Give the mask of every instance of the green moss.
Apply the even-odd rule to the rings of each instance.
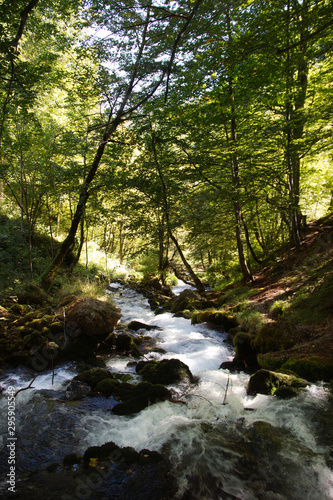
[[[32,333],[33,331],[33,329],[29,327],[25,326],[21,325],[23,326],[20,326],[16,327],[17,331],[19,332],[22,337],[24,337]]]
[[[223,326],[226,332],[227,331],[237,326],[237,322],[234,316],[220,311],[217,311],[213,309],[201,311],[196,311],[192,313],[191,323],[196,324],[205,322],[210,323],[217,325]]]
[[[280,360],[272,357],[267,357],[267,355],[263,356],[262,354],[258,354],[257,359],[257,361],[260,367],[265,369],[272,370],[278,369],[282,366],[283,362],[283,361]]]
[[[264,315],[260,312],[254,309],[246,308],[236,314],[236,320],[242,329],[243,330],[251,332],[258,332],[265,322]]]
[[[114,379],[107,378],[97,383],[94,390],[97,392],[101,393],[105,396],[108,397],[115,393],[116,388],[119,384],[120,382],[119,381]]]
[[[44,318],[39,318],[34,319],[26,325],[26,326],[31,328],[35,330],[42,331],[43,328],[47,325],[47,321],[44,320]]]
[[[23,305],[16,303],[10,307],[9,311],[14,314],[20,315],[24,314],[25,310],[25,307]]]
[[[82,382],[87,383],[93,389],[95,389],[98,384],[102,381],[106,379],[111,379],[115,380],[115,379],[112,373],[111,374],[108,370],[101,368],[95,368],[88,370],[84,371],[75,377],[74,376],[74,380],[78,380]]]
[[[255,395],[259,393],[267,395],[272,395],[276,393],[277,389],[284,387],[292,387],[297,392],[302,388],[306,387],[307,383],[305,380],[298,377],[297,376],[279,372],[275,372],[263,369],[259,369],[256,373],[252,375],[249,381],[247,391],[249,395]]]
[[[49,328],[52,334],[55,334],[60,333],[64,331],[64,327],[62,323],[60,321],[57,321],[50,323]]]
[[[294,346],[293,331],[290,325],[282,324],[275,324],[267,324],[261,327],[256,337],[253,341],[253,347],[258,351],[256,352],[265,353],[275,351],[279,351],[287,349]]]
[[[291,358],[286,362],[282,366],[283,369],[291,370],[307,380],[314,381],[320,380],[329,381],[333,378],[333,360],[331,357],[311,356],[299,359]]]
[[[41,333],[37,331],[32,331],[34,332],[30,334],[25,336],[23,340],[23,345],[25,349],[38,348],[40,348],[45,343],[45,339],[41,334]]]

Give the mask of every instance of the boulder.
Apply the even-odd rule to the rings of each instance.
[[[207,310],[197,311],[192,314],[192,318],[191,320],[192,324],[195,324],[205,322],[209,323],[213,325],[222,326],[225,332],[231,329],[236,327],[237,325],[236,319],[232,315],[224,313],[220,311],[217,311],[213,309],[205,309]]]
[[[258,369],[259,367],[257,360],[257,354],[253,346],[253,340],[254,336],[252,334],[245,332],[239,332],[234,336],[233,342],[235,349],[235,354],[234,363],[241,369],[247,372],[252,373]]]
[[[315,381],[322,380],[328,382],[333,379],[333,360],[331,356],[304,356],[295,358],[292,357],[282,365],[281,369],[291,370],[301,377],[303,377],[310,381]]]
[[[195,290],[186,289],[180,293],[180,294],[169,299],[164,305],[164,309],[173,313],[186,310],[193,310],[196,308],[200,308],[202,302],[202,298]]]
[[[162,384],[167,385],[177,383],[184,381],[191,382],[193,381],[193,376],[188,366],[179,360],[177,359],[167,359],[169,360],[155,361],[157,360],[147,361],[142,361],[137,364],[136,370],[144,380],[156,384]]]
[[[267,395],[272,395],[276,393],[278,389],[285,387],[294,389],[294,394],[297,395],[301,389],[306,387],[309,384],[306,380],[299,378],[295,375],[289,373],[275,372],[263,369],[261,369],[251,376],[248,384],[247,393],[250,395],[262,394]],[[287,392],[280,391],[281,398],[282,397],[287,394]],[[292,395],[292,391],[288,391],[288,397]]]
[[[136,385],[120,384],[117,388],[117,394],[123,402],[113,407],[112,412],[118,415],[127,415],[139,412],[148,406],[159,402],[171,399],[171,392],[161,384],[152,384],[148,382],[142,382]]]
[[[295,343],[294,336],[294,332],[290,324],[286,324],[281,322],[282,323],[276,323],[266,324],[261,327],[256,337],[253,342],[253,345],[258,352],[263,353],[267,353],[273,351],[279,351],[291,348]]]
[[[137,321],[133,320],[135,321],[131,321],[128,325],[128,327],[130,330],[137,331],[142,329],[143,330],[147,330],[147,331],[155,329],[160,329],[158,326],[154,325],[150,325]]]
[[[91,368],[93,369],[86,370],[82,372],[78,375],[74,377],[73,381],[81,382],[90,386],[93,391],[99,383],[104,380],[107,379],[115,380],[114,375],[109,371],[105,369],[101,368]]]
[[[113,331],[121,318],[121,309],[108,301],[103,301],[93,298],[86,297],[80,298],[73,296],[71,296],[70,300],[62,303],[56,312],[59,319],[63,320],[65,315],[66,326],[70,329],[70,334],[74,328],[84,335],[96,337],[104,337]]]
[[[72,380],[66,389],[65,398],[67,400],[79,400],[85,397],[91,390],[90,386],[84,382],[77,380]]]

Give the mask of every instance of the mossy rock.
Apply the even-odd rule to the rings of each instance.
[[[272,454],[276,454],[280,452],[283,448],[285,444],[285,437],[289,435],[289,431],[278,427],[275,427],[267,422],[261,421],[257,421],[252,424],[252,426],[245,432],[245,436],[249,441],[253,447],[253,450],[256,455],[260,454],[267,455],[267,453]]]
[[[114,394],[115,394],[117,386],[121,383],[118,380],[114,379],[106,378],[97,383],[97,384],[94,389],[95,391],[103,394],[104,396],[109,397]]]
[[[142,382],[137,385],[132,387],[131,393],[128,393],[127,398],[123,392],[123,386],[126,384],[121,384],[118,388],[120,392],[120,398],[123,399],[123,403],[116,405],[112,410],[114,414],[121,415],[127,415],[139,412],[150,405],[162,401],[171,399],[171,394],[169,390],[162,385],[158,384],[152,384],[148,382]]]
[[[136,343],[135,342],[132,337],[126,334],[122,334],[115,336],[114,341],[115,348],[118,353],[129,354],[135,357],[139,357],[142,355],[141,354]]]
[[[19,304],[38,305],[42,306],[49,301],[49,297],[41,288],[36,285],[31,284],[26,287],[26,289],[18,294],[18,300]]]
[[[88,448],[85,452],[83,458],[84,462],[89,465],[91,459],[97,459],[102,461],[109,458],[112,458],[113,462],[116,455],[117,455],[120,461],[121,457],[121,453],[120,452],[121,448],[111,441],[100,446],[93,446]]]
[[[25,349],[38,348],[42,347],[45,343],[46,340],[41,333],[37,331],[32,331],[34,332],[30,334],[25,336],[23,340],[23,344]]]
[[[253,341],[253,346],[258,352],[263,353],[286,350],[293,346],[295,342],[293,338],[293,332],[290,325],[284,324],[267,324],[261,327],[257,335]]]
[[[132,380],[133,380],[133,376],[129,374],[124,374],[116,373],[118,374],[114,374],[114,376],[116,379],[126,383]]]
[[[295,397],[299,395],[299,389],[293,387],[287,386],[283,386],[278,388],[277,388],[274,394],[277,397],[281,399],[290,399]]]
[[[313,356],[309,356],[302,358],[291,358],[283,364],[281,368],[291,370],[296,373],[300,376],[310,381],[317,381],[321,380],[326,381],[330,381],[333,377],[333,357]]]
[[[188,366],[179,360],[177,359],[167,359],[169,360],[155,361],[157,360],[147,361],[148,362],[142,361],[137,364],[136,370],[144,380],[156,384],[163,384],[167,385],[184,381],[193,381],[193,376]]]
[[[23,338],[24,337],[32,333],[33,331],[34,330],[30,327],[22,325],[23,326],[20,326],[16,327],[16,329],[20,334]]]
[[[94,368],[81,372],[79,375],[75,376],[73,380],[78,380],[82,382],[86,383],[94,390],[99,383],[104,380],[108,379],[113,380],[117,382],[112,373],[105,369],[101,368]]]
[[[201,297],[196,291],[192,290],[186,289],[179,294],[170,298],[164,305],[164,309],[173,313],[176,313],[180,311],[189,310],[199,309],[202,301]]]
[[[9,312],[16,315],[22,315],[26,313],[26,308],[22,304],[16,303],[9,308]]]
[[[62,333],[64,330],[64,325],[59,321],[55,321],[49,324],[49,329],[52,334]]]
[[[248,384],[247,393],[250,395],[255,395],[259,393],[266,395],[274,395],[278,388],[285,387],[291,387],[299,392],[301,388],[305,388],[308,384],[306,380],[297,377],[297,376],[279,372],[275,372],[263,369],[261,369],[251,376]]]
[[[195,324],[205,322],[210,323],[216,325],[222,326],[225,331],[229,331],[231,328],[235,328],[237,326],[237,322],[234,316],[218,311],[210,309],[211,310],[197,311],[192,314],[191,324]]]
[[[246,332],[239,332],[234,336],[233,342],[235,349],[235,355],[234,362],[238,367],[250,372],[258,369],[257,356],[256,352],[252,346],[252,342],[254,337],[253,334]]]
[[[283,361],[268,354],[263,355],[259,353],[257,357],[258,365],[262,368],[269,370],[273,370],[272,371],[280,369],[283,364]]]

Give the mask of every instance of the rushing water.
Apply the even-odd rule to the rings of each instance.
[[[121,446],[132,446],[138,451],[144,448],[161,451],[169,456],[179,480],[179,498],[190,490],[190,498],[204,500],[232,499],[253,500],[328,500],[333,498],[332,449],[332,404],[327,390],[320,384],[311,385],[297,399],[281,400],[271,396],[247,396],[246,389],[249,376],[243,373],[232,374],[227,370],[218,369],[222,361],[231,360],[234,353],[225,341],[225,334],[212,330],[203,324],[192,326],[188,320],[163,313],[155,317],[143,295],[114,284],[109,293],[122,310],[122,325],[134,319],[157,327],[146,334],[156,339],[157,344],[165,353],[151,352],[146,355],[149,359],[177,358],[187,364],[198,382],[189,388],[181,385],[171,387],[176,397],[187,404],[177,404],[167,401],[152,405],[134,416],[117,416],[112,414],[113,399],[98,397],[69,402],[64,399],[64,390],[76,373],[74,363],[56,368],[53,384],[51,372],[41,373],[33,383],[34,388],[19,393],[16,400],[18,470],[22,473],[40,470],[53,463],[60,462],[67,453],[83,453],[87,447],[112,441]],[[0,383],[6,388],[13,386],[17,390],[28,385],[32,378],[30,371],[21,369],[3,374]],[[135,372],[135,368],[127,363],[133,359],[124,357],[109,357],[106,367],[113,372]],[[6,422],[1,419],[2,449],[4,453],[7,429]],[[6,470],[6,456],[3,452],[0,459],[1,471]],[[6,402],[3,397],[1,410],[4,414]],[[178,292],[184,287],[181,283],[174,291]]]

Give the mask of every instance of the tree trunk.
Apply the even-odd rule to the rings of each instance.
[[[117,116],[111,125],[105,130],[91,167],[81,188],[79,199],[74,216],[67,236],[62,243],[56,256],[49,267],[44,273],[41,278],[41,284],[44,290],[48,292],[50,288],[55,275],[63,262],[69,250],[71,250],[75,243],[75,236],[82,217],[90,194],[88,189],[95,176],[109,138],[116,129],[121,120],[121,116]]]
[[[177,240],[172,231],[171,226],[169,214],[169,205],[167,197],[167,191],[166,186],[161,169],[160,165],[158,161],[156,148],[155,141],[155,136],[152,131],[152,141],[151,141],[154,160],[161,183],[162,187],[162,191],[164,211],[165,219],[168,233],[177,250],[178,253],[185,267],[192,279],[199,293],[203,293],[206,289],[196,274],[187,260]]]
[[[252,280],[252,276],[245,257],[241,234],[242,220],[242,214],[241,205],[239,199],[239,190],[240,186],[239,173],[239,165],[237,153],[237,129],[236,114],[233,81],[232,75],[229,73],[228,78],[229,93],[231,117],[231,140],[232,144],[231,163],[232,180],[233,188],[233,206],[235,218],[235,231],[239,262],[243,278],[245,281]],[[231,22],[230,13],[230,5],[227,10],[227,14],[226,16],[228,36],[229,51],[231,56],[232,50],[231,44],[232,40]]]
[[[299,143],[303,136],[304,132],[304,110],[306,97],[308,78],[308,64],[306,54],[307,45],[306,41],[308,34],[308,1],[304,0],[301,16],[300,25],[300,39],[299,50],[297,56],[297,78],[295,84],[297,89],[294,89],[294,77],[292,67],[291,53],[293,49],[287,50],[287,58],[286,62],[287,66],[286,94],[287,98],[286,103],[286,113],[287,141],[286,160],[288,171],[289,207],[289,222],[290,244],[300,247],[300,235],[302,216],[299,203],[300,201],[300,158]],[[290,44],[290,3],[288,2],[287,44],[288,48]],[[292,103],[292,94],[294,94],[294,107]]]

